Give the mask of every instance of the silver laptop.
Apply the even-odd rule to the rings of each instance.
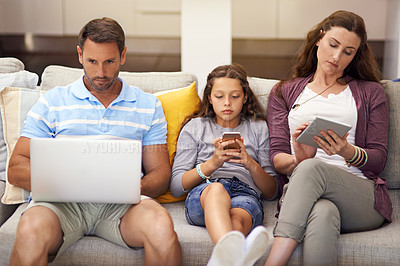
[[[59,139],[47,138],[35,138],[30,140],[31,172],[31,181],[32,199],[36,201],[61,202],[123,203],[135,204],[140,202],[141,173],[142,155],[141,142],[133,140],[99,140],[80,138],[63,138]]]

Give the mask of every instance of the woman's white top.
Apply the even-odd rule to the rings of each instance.
[[[357,110],[355,101],[353,97],[349,85],[343,91],[336,95],[332,93],[326,98],[316,93],[306,86],[304,90],[295,101],[295,104],[300,104],[300,107],[295,110],[291,109],[288,117],[290,132],[291,134],[302,124],[306,122],[310,122],[317,116],[351,125],[352,127],[346,140],[353,145],[355,144],[355,131],[357,123]],[[366,179],[361,170],[352,166],[350,167],[345,163],[344,158],[338,155],[328,155],[320,148],[318,148],[315,158],[318,158],[325,162],[352,173],[362,178]],[[292,154],[294,154],[292,140],[291,141],[291,146]]]

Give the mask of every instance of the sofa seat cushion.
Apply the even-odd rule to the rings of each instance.
[[[344,234],[340,235],[339,244],[338,264],[343,265],[392,265],[400,260],[400,240],[399,236],[400,228],[400,190],[388,190],[393,202],[393,223],[384,225],[378,229],[365,232]],[[143,265],[144,254],[143,249],[130,249],[121,247],[97,237],[87,236],[80,240],[67,250],[51,265]],[[162,204],[171,214],[182,249],[184,265],[206,265],[214,246],[205,228],[189,225],[186,220],[184,212],[184,202]],[[7,265],[14,241],[18,221],[22,211],[26,208],[26,204],[22,204],[13,215],[0,229],[0,238],[1,242],[0,249],[0,265]],[[271,234],[276,221],[275,215],[277,201],[263,201],[265,216],[263,224]],[[300,244],[291,258],[289,265],[302,265],[302,247]],[[268,250],[255,265],[263,265],[267,257]]]
[[[6,205],[2,203],[0,203],[0,226],[11,216],[18,206],[19,205]],[[0,181],[0,199],[4,194],[5,189],[6,185],[6,182],[1,180]]]

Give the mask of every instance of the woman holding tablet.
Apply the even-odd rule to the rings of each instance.
[[[271,142],[270,157],[276,170],[280,173],[280,186],[290,181],[281,206],[279,217],[274,230],[275,239],[266,265],[282,265],[286,264],[299,243],[303,242],[303,264],[336,265],[337,259],[338,240],[341,233],[369,230],[377,228],[386,221],[391,222],[392,208],[385,181],[379,177],[385,166],[387,154],[388,112],[387,98],[379,82],[380,73],[369,46],[364,21],[359,15],[345,11],[337,11],[315,26],[308,34],[298,58],[292,78],[280,82],[271,91],[268,108],[268,122]],[[341,138],[332,130],[318,132],[325,138],[313,136],[318,148],[297,142],[297,138],[316,116],[350,125],[351,130]]]

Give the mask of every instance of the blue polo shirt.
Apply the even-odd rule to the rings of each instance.
[[[28,138],[59,137],[77,137],[110,138],[132,139],[142,141],[143,145],[166,144],[167,124],[164,115],[161,103],[153,94],[146,93],[137,87],[128,86],[121,78],[119,78],[122,83],[122,89],[118,97],[106,108],[85,87],[82,76],[80,79],[64,87],[56,87],[46,92],[31,109],[26,118],[24,128],[20,135]]]

